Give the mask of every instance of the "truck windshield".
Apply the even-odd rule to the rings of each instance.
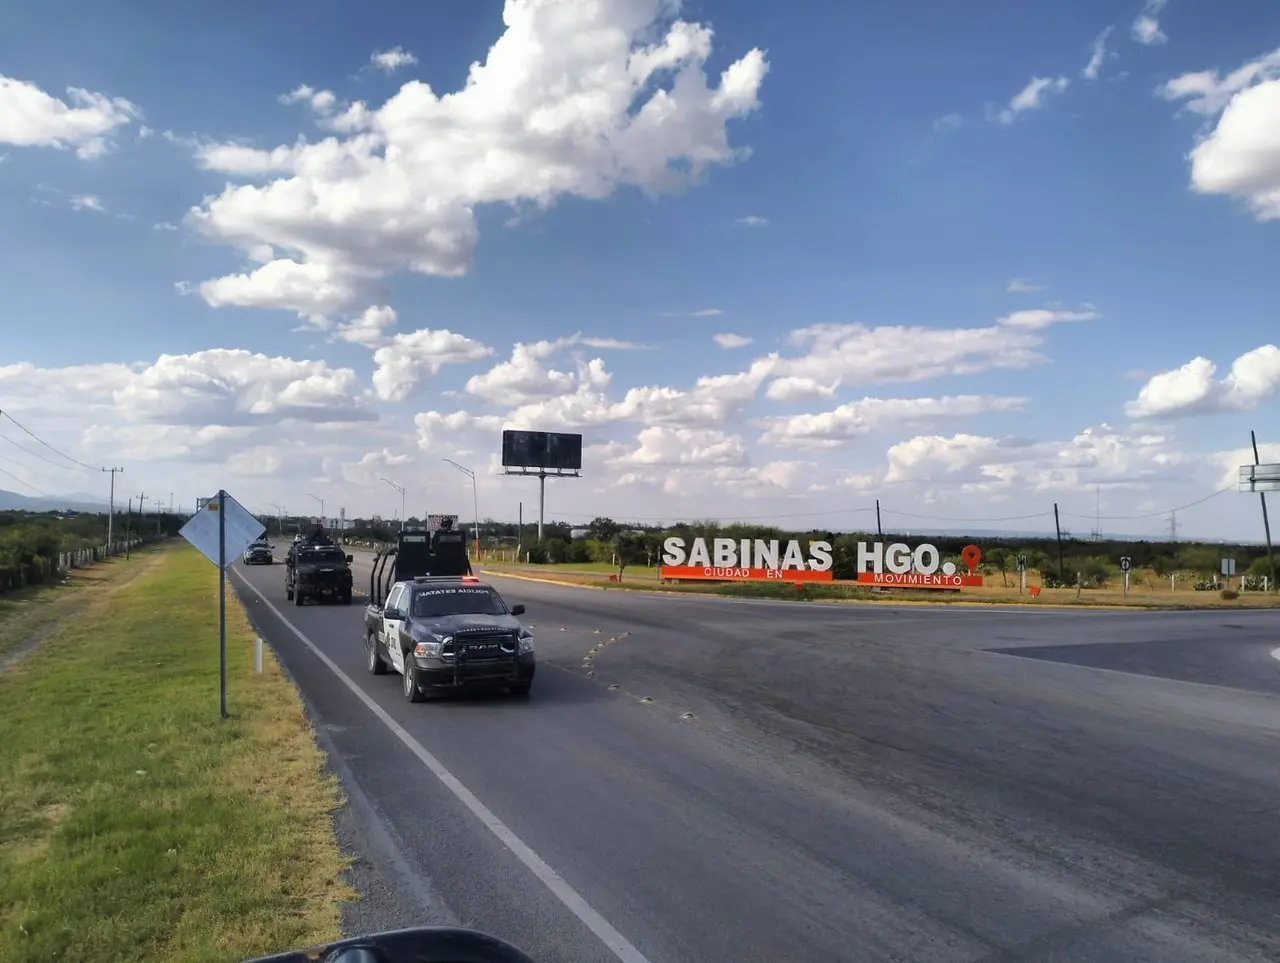
[[[299,551],[298,556],[298,564],[311,565],[341,565],[346,561],[342,551],[335,549],[326,550],[315,550]]]
[[[450,587],[415,590],[412,602],[411,615],[417,618],[428,618],[458,615],[507,615],[507,608],[496,592],[486,587]]]

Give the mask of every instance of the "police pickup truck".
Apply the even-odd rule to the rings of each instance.
[[[404,696],[416,703],[432,692],[477,687],[504,687],[517,694],[529,693],[535,669],[534,639],[518,620],[525,606],[509,607],[496,590],[473,576],[468,556],[465,532],[454,528],[455,516],[428,516],[429,528],[402,529],[394,546],[378,552],[372,568],[364,631],[368,671],[383,675],[389,666],[402,675]]]
[[[392,584],[384,605],[370,604],[366,610],[365,639],[368,672],[377,675],[385,674],[389,666],[402,675],[402,692],[409,702],[419,702],[435,691],[477,688],[504,688],[517,695],[529,694],[536,668],[533,637],[517,618],[525,612],[523,604],[509,607],[497,591],[474,575],[454,576],[421,576]]]

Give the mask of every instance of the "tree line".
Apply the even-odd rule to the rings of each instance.
[[[53,511],[40,513],[4,511],[0,513],[0,592],[40,583],[57,577],[59,573],[58,559],[64,554],[88,551],[98,555],[115,551],[107,547],[108,535],[107,514]],[[119,547],[129,536],[148,540],[175,534],[185,521],[185,516],[161,513],[143,514],[116,513],[112,526],[112,539]]]

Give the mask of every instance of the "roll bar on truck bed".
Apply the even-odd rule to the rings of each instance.
[[[473,575],[467,548],[465,531],[451,529],[405,529],[400,532],[396,546],[381,550],[376,554],[371,574],[369,598],[371,606],[382,607],[394,583],[426,576],[437,577],[457,577]]]

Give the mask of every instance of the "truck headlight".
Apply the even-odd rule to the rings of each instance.
[[[518,650],[519,654],[529,654],[534,652],[534,636],[526,630],[522,630],[518,640]]]
[[[428,658],[439,658],[445,640],[432,640],[428,641],[419,642],[415,645],[414,652],[416,656]]]

